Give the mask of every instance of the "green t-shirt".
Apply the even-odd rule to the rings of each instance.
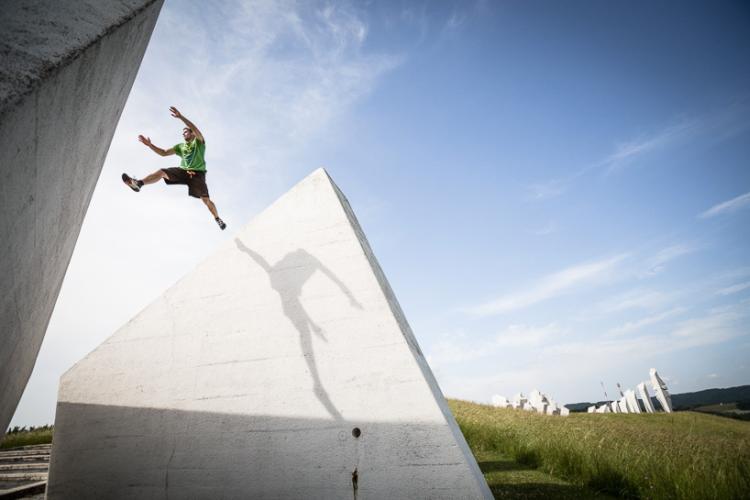
[[[206,172],[205,153],[206,146],[204,142],[200,142],[197,138],[187,143],[182,143],[175,145],[173,149],[177,155],[181,157],[180,169],[181,168],[188,170]]]

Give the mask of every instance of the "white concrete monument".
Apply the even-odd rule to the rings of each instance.
[[[560,408],[560,416],[569,416],[570,412],[570,410],[566,407],[564,406]]]
[[[596,407],[595,405],[592,405],[587,408],[587,413],[595,413],[597,408]]]
[[[670,395],[665,382],[660,378],[655,368],[650,368],[650,376],[652,384],[652,387],[655,393],[657,399],[665,412],[670,413],[672,412],[672,404]]]
[[[513,398],[512,402],[513,408],[522,409],[523,409],[528,400],[527,399],[523,394],[524,393],[517,393]]]
[[[33,369],[85,215],[115,130],[161,8],[162,0],[75,0],[10,0],[0,3],[0,161],[3,171],[0,193],[0,279],[2,286],[0,301],[0,431],[5,432]]]
[[[625,396],[623,396],[617,403],[620,411],[618,412],[623,413],[629,413],[629,410],[627,405]]]
[[[504,396],[498,395],[493,395],[492,400],[492,405],[498,407],[503,408],[507,408],[511,407],[511,403]]]
[[[647,413],[654,413],[655,411],[648,391],[646,387],[646,382],[642,382],[637,385],[637,389],[644,406]]]
[[[626,402],[630,413],[642,413],[635,393],[632,389],[627,389],[625,393]]]
[[[348,203],[324,170],[319,169],[289,191],[192,271],[66,373],[61,379],[47,498],[319,498],[329,499],[432,498],[493,498],[490,491],[454,419],[392,291]]]

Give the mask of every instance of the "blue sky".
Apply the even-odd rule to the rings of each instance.
[[[656,366],[674,393],[750,383],[750,91],[750,9],[744,2],[502,2],[498,1],[356,2],[229,1],[207,10],[203,2],[167,0],[111,146],[33,376],[12,423],[17,426],[53,422],[58,376],[209,254],[212,248],[311,171],[323,165],[348,196],[446,395],[479,401],[538,388],[564,403],[602,399],[600,380],[613,395],[616,381],[633,388]],[[166,110],[172,104],[196,122],[206,137],[210,191],[230,229],[219,233],[204,207],[177,190],[158,186],[135,197],[119,183],[122,170],[139,176],[171,164],[136,142],[141,132],[163,147],[180,141],[180,126]]]

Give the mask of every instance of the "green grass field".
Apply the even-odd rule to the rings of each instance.
[[[0,449],[15,448],[13,447],[52,443],[53,427],[48,425],[47,426],[26,428],[27,427],[11,429],[0,441]]]
[[[733,499],[750,497],[750,423],[693,412],[635,415],[611,414],[572,414],[568,417],[554,417],[449,399],[449,404],[479,463],[492,463],[492,456],[503,457],[509,467],[523,467],[564,480],[559,493],[550,492],[550,497],[579,498],[598,493],[622,497],[667,499],[678,498]],[[486,464],[482,469],[496,496],[511,496],[517,485],[507,488],[508,475],[499,475]],[[539,486],[554,490],[554,486]],[[534,497],[524,494],[515,497]]]

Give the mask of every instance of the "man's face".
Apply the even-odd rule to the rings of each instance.
[[[188,142],[192,141],[195,137],[191,129],[187,127],[183,129],[183,137],[186,142]]]

